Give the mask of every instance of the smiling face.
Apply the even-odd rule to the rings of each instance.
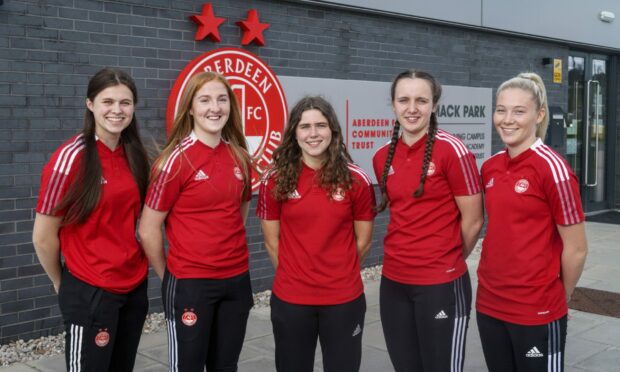
[[[217,144],[220,140],[222,131],[228,120],[230,113],[230,98],[227,90],[224,84],[216,80],[211,80],[203,85],[196,93],[192,100],[192,106],[189,113],[193,118],[194,130],[198,138],[205,143],[212,146]]]
[[[134,97],[132,92],[126,85],[120,84],[105,88],[95,96],[92,101],[87,98],[86,103],[87,108],[93,113],[95,124],[95,134],[109,147],[114,148],[118,142],[122,131],[129,126],[133,118],[135,108]]]
[[[397,83],[394,92],[393,109],[403,130],[403,140],[409,145],[413,144],[427,133],[431,116],[436,107],[433,97],[431,85],[427,80],[419,78],[402,78]]]
[[[503,142],[507,147],[511,157],[515,157],[531,146],[536,140],[536,125],[541,121],[544,116],[544,109],[539,109],[532,94],[525,90],[517,88],[509,88],[501,91],[497,97],[496,108],[493,115],[493,119],[494,125]]]
[[[332,132],[327,119],[318,109],[311,109],[303,112],[299,122],[295,130],[295,135],[297,142],[301,149],[304,163],[314,169],[318,169],[322,166],[323,162],[327,155],[327,151],[332,139]]]

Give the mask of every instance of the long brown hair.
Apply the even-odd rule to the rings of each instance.
[[[435,106],[438,102],[441,96],[442,90],[441,86],[433,76],[427,72],[416,70],[408,70],[402,72],[396,76],[391,86],[391,99],[393,103],[395,99],[395,93],[398,82],[403,79],[422,79],[428,82],[431,88],[432,94],[432,105]],[[430,119],[428,131],[428,137],[426,141],[422,171],[419,185],[412,196],[417,198],[422,196],[424,191],[424,185],[426,180],[436,134],[438,129],[438,123],[436,113],[432,111]],[[382,198],[380,203],[376,208],[377,213],[382,211],[388,206],[387,187],[386,189],[387,178],[392,162],[399,136],[400,123],[396,121],[393,132],[381,179],[379,183]]]
[[[194,97],[204,84],[213,81],[217,81],[221,83],[225,86],[230,102],[230,113],[221,135],[223,140],[227,142],[232,152],[233,158],[237,165],[241,168],[244,179],[244,189],[242,195],[243,198],[247,197],[251,187],[250,182],[251,160],[249,155],[246,141],[243,132],[240,109],[235,95],[227,80],[221,75],[214,72],[203,72],[192,76],[181,98],[180,104],[174,120],[173,129],[161,154],[155,161],[154,171],[152,172],[151,181],[155,180],[161,172],[165,164],[175,149],[179,148],[182,154],[184,154],[181,143],[192,131],[194,127],[194,122],[193,118],[190,114]],[[180,159],[187,159],[184,155]]]
[[[84,153],[78,169],[76,179],[69,187],[65,195],[58,205],[54,210],[66,210],[63,220],[63,225],[83,223],[96,207],[100,199],[102,190],[101,185],[102,169],[96,143],[95,132],[96,126],[93,112],[86,108],[84,118],[84,126],[82,130],[82,140],[84,144]],[[121,132],[120,143],[124,149],[130,169],[138,187],[142,204],[145,198],[148,182],[149,163],[147,155],[139,134],[137,118],[135,112],[128,127]],[[119,69],[105,68],[95,74],[89,81],[86,95],[89,101],[94,102],[96,96],[106,88],[119,85],[125,85],[132,92],[134,105],[138,102],[137,88],[133,79],[128,73]]]
[[[348,165],[352,160],[345,146],[341,129],[335,111],[329,102],[320,96],[308,96],[301,99],[293,108],[290,113],[281,145],[274,151],[270,174],[277,174],[274,196],[277,200],[285,200],[289,194],[295,190],[302,165],[302,151],[296,139],[296,130],[304,112],[313,109],[320,111],[327,120],[332,136],[331,141],[326,151],[327,156],[318,174],[320,186],[331,195],[339,188],[347,189],[351,188],[352,180]]]

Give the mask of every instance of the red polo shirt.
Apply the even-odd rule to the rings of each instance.
[[[140,198],[139,191],[128,164],[123,147],[119,146],[113,151],[100,141],[95,141],[102,168],[102,191],[99,203],[84,223],[62,226],[59,232],[60,247],[68,269],[76,277],[89,284],[114,293],[127,293],[134,289],[147,277],[147,261],[139,244],[136,239],[136,223],[140,209]],[[54,211],[75,178],[84,152],[84,142],[81,134],[69,140],[56,150],[42,171],[40,192],[36,212],[47,215],[62,216],[64,211]]]
[[[560,278],[563,244],[556,225],[570,225],[582,222],[584,217],[580,200],[578,181],[566,161],[539,140],[529,149],[512,159],[505,150],[485,161],[482,168],[488,224],[478,271],[479,284],[477,295],[477,310],[492,317],[512,323],[527,325],[545,324],[560,318],[568,312],[563,285]]]
[[[418,198],[412,197],[419,184],[427,136],[423,137],[410,147],[400,139],[397,143],[392,163],[387,180],[387,192],[390,204],[390,220],[384,242],[384,258],[383,275],[396,282],[414,285],[426,285],[450,282],[464,274],[467,269],[463,254],[460,219],[460,212],[453,197],[472,195],[481,192],[480,178],[473,155],[458,138],[440,129],[436,135],[423,195]],[[389,148],[388,144],[378,150],[373,159],[373,165],[377,180],[381,180],[385,162]]]
[[[176,278],[228,278],[248,271],[248,252],[245,229],[240,209],[242,203],[251,199],[251,193],[246,199],[242,198],[244,184],[241,171],[228,144],[222,140],[215,148],[204,145],[192,132],[172,154],[164,165],[161,174],[152,182],[147,196],[146,205],[155,210],[168,212],[165,223],[169,249],[167,260],[167,268]]]
[[[360,275],[360,268],[354,231],[354,221],[373,221],[374,193],[369,179],[362,169],[352,164],[348,165],[353,179],[352,189],[333,195],[331,199],[317,181],[317,172],[303,164],[295,190],[286,201],[277,201],[272,194],[275,184],[274,177],[267,177],[261,184],[257,209],[258,217],[265,220],[280,220],[279,264],[273,286],[273,292],[281,299],[290,303],[312,305],[331,305],[345,303],[353,300],[363,293],[363,286]]]

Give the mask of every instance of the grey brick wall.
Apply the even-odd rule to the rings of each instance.
[[[444,84],[483,87],[495,87],[504,80],[524,70],[538,71],[547,82],[552,103],[566,108],[566,85],[551,83],[552,71],[541,66],[542,57],[566,58],[568,48],[554,43],[510,37],[407,20],[280,1],[210,0],[217,16],[228,18],[220,28],[222,42],[194,41],[195,26],[187,16],[199,13],[204,1],[140,0],[99,1],[89,0],[50,0],[44,1],[10,0],[0,7],[0,343],[58,332],[61,328],[61,320],[51,285],[38,264],[31,242],[31,230],[41,167],[56,147],[80,128],[84,109],[85,88],[89,77],[103,66],[121,67],[136,78],[140,97],[138,115],[146,144],[161,142],[164,138],[166,99],[175,78],[188,61],[216,47],[240,46],[241,32],[234,22],[245,19],[248,9],[257,8],[262,21],[272,25],[265,31],[266,47],[248,46],[248,50],[260,56],[280,75],[388,81],[401,70],[413,67],[428,70]],[[270,287],[273,272],[263,245],[258,220],[252,216],[247,223],[254,290],[261,290]],[[378,217],[372,252],[366,263],[374,266],[382,261],[382,240],[387,222],[385,214]],[[158,279],[150,278],[151,310],[161,311]],[[502,147],[494,134],[493,149]]]

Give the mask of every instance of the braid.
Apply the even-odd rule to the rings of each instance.
[[[388,201],[386,184],[387,182],[387,178],[392,162],[395,150],[399,135],[400,124],[397,120],[394,126],[389,148],[380,182],[381,200],[380,204],[375,207],[375,212],[378,213],[383,211],[387,206]]]
[[[431,114],[429,129],[428,137],[426,142],[425,151],[422,170],[421,176],[420,183],[417,189],[413,195],[416,199],[417,198],[423,195],[424,189],[424,185],[426,180],[432,154],[433,145],[435,140],[435,136],[437,132],[438,125],[437,124],[436,113]]]

